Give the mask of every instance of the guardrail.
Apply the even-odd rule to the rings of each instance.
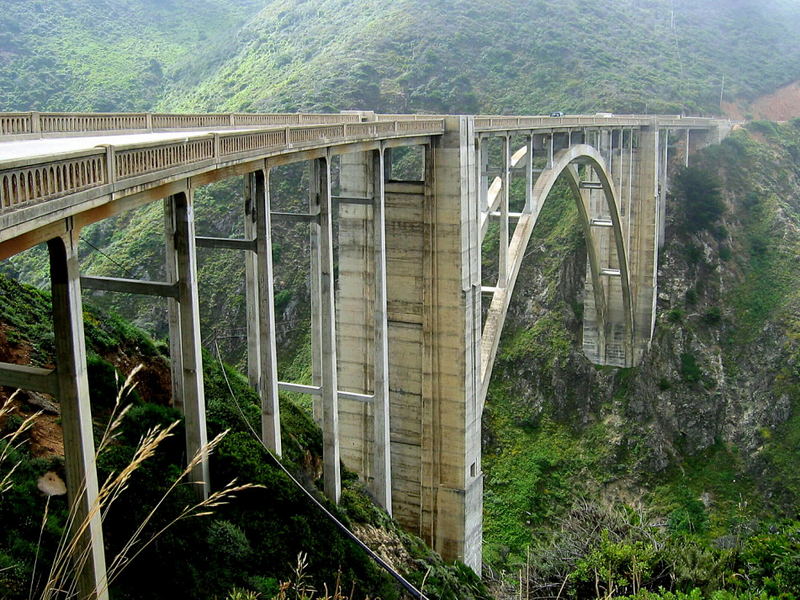
[[[84,151],[33,159],[21,159],[0,163],[0,214],[27,206],[110,184],[127,183],[136,178],[135,185],[140,185],[142,176],[151,176],[149,180],[157,180],[160,173],[179,167],[201,167],[205,165],[229,163],[239,158],[325,144],[345,143],[362,140],[443,134],[444,130],[443,118],[411,121],[381,121],[331,124],[327,125],[303,125],[235,132],[200,134],[177,141],[173,140],[121,146],[106,146]]]
[[[47,136],[69,134],[136,131],[151,131],[218,127],[229,128],[253,126],[352,123],[360,122],[359,114],[317,113],[267,113],[194,114],[120,113],[58,113],[26,112],[24,113],[0,113],[0,136]]]
[[[681,117],[677,115],[649,115],[645,116],[627,115],[613,115],[605,116],[597,115],[553,117],[543,116],[486,116],[480,115],[475,117],[475,128],[479,131],[494,131],[510,129],[569,127],[638,127],[650,125],[655,125],[659,127],[682,128],[708,128],[717,126],[725,121],[719,119],[695,117]]]

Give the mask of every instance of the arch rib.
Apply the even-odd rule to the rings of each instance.
[[[481,373],[480,404],[483,408],[504,322],[524,255],[542,206],[555,183],[562,174],[566,175],[576,203],[582,228],[587,242],[587,254],[601,337],[608,317],[605,288],[590,222],[588,208],[581,193],[580,178],[577,165],[585,164],[592,168],[598,177],[611,218],[622,286],[625,333],[625,352],[628,363],[633,359],[633,316],[629,264],[615,187],[601,155],[594,147],[584,144],[579,144],[560,151],[554,158],[552,167],[542,172],[533,189],[533,206],[530,212],[524,213],[519,220],[509,246],[510,267],[507,285],[494,291],[481,340]],[[523,148],[514,155],[517,163],[525,156],[527,149]],[[499,196],[499,189],[494,192]]]

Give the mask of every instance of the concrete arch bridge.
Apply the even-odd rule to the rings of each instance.
[[[197,246],[241,250],[247,259],[248,373],[262,403],[262,439],[276,454],[281,451],[278,393],[282,390],[313,394],[324,437],[324,490],[335,502],[340,496],[340,461],[360,474],[380,504],[448,559],[460,559],[480,572],[482,524],[481,413],[503,323],[526,246],[540,210],[558,176],[566,177],[576,201],[588,247],[583,346],[586,356],[595,363],[622,366],[635,365],[647,348],[653,330],[658,246],[663,238],[668,155],[688,155],[701,145],[720,140],[730,123],[709,119],[650,116],[523,117],[378,115],[362,111],[337,114],[227,114],[197,115],[0,113],[0,260],[45,242],[49,246],[57,362],[55,370],[0,364],[1,384],[56,395],[61,402],[70,500],[88,521],[77,548],[89,553],[80,580],[81,598],[108,597],[94,459],[81,304],[81,288],[153,295],[168,298],[174,400],[186,416],[187,454],[192,455],[206,442],[196,255]],[[307,224],[310,238],[313,377],[311,386],[277,380],[271,246],[272,222],[279,218]],[[152,202],[163,202],[167,278],[160,282],[81,276],[77,245],[84,226]],[[199,186],[230,177],[245,178],[244,239],[207,238],[194,234],[193,192]],[[271,168],[304,161],[312,174],[308,209],[286,214],[271,209],[269,187]],[[422,173],[411,181],[392,178],[392,154],[402,147],[418,147],[424,156]],[[483,240],[489,231],[499,239],[495,277],[486,282],[481,272]],[[208,493],[208,464],[203,460],[191,475]],[[331,162],[338,161],[339,189],[332,187]],[[524,179],[524,198],[512,194],[517,179]],[[480,307],[490,303],[485,320]]]

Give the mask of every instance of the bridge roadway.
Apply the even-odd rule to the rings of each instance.
[[[56,355],[55,370],[0,363],[0,383],[60,397],[70,500],[86,524],[79,541],[80,598],[108,598],[93,447],[80,288],[155,295],[168,298],[174,402],[185,414],[187,455],[202,454],[206,438],[195,247],[239,249],[246,253],[248,375],[262,402],[262,441],[280,455],[279,389],[298,391],[315,397],[315,416],[323,429],[325,493],[337,502],[340,494],[340,460],[360,474],[378,502],[411,531],[421,536],[447,559],[460,559],[480,573],[482,493],[480,420],[494,358],[519,267],[536,218],[557,178],[567,178],[588,243],[583,348],[588,359],[601,364],[633,366],[647,349],[653,329],[658,245],[663,236],[668,158],[720,140],[731,124],[718,120],[644,116],[509,117],[494,116],[380,115],[364,111],[338,114],[204,115],[0,113],[0,260],[46,241],[50,252]],[[272,219],[307,222],[311,242],[312,384],[277,381],[271,247]],[[164,202],[167,281],[151,282],[81,276],[77,246],[82,227],[155,200]],[[245,179],[245,239],[202,238],[194,235],[193,189],[234,175]],[[289,214],[270,211],[269,169],[292,162],[308,162],[311,178],[308,212]],[[425,155],[423,179],[398,182],[390,178],[392,148],[421,145]],[[488,273],[482,273],[483,240],[492,228],[500,245]],[[208,494],[208,464],[204,458],[191,475],[202,494]],[[331,161],[339,156],[339,191],[332,193]],[[524,199],[511,194],[514,177],[526,178]],[[485,321],[481,311],[482,296],[492,297]]]

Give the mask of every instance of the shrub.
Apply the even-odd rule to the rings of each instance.
[[[685,315],[684,311],[678,308],[670,310],[667,314],[667,320],[671,323],[680,323]]]
[[[693,354],[689,353],[682,353],[680,357],[681,363],[680,371],[683,381],[687,383],[695,383],[701,380],[702,376],[702,372]]]
[[[695,233],[710,229],[711,225],[717,221],[724,212],[725,208],[721,193],[721,183],[718,177],[712,173],[699,167],[689,167],[683,169],[676,175],[674,188],[682,209],[685,229],[689,233]]]

